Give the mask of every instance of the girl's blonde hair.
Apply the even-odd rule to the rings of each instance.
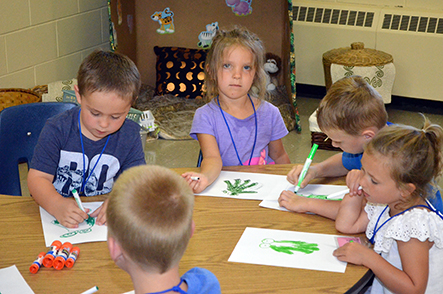
[[[213,98],[219,95],[218,87],[217,74],[218,70],[223,66],[223,58],[226,49],[235,46],[241,46],[249,50],[253,56],[253,63],[252,65],[256,72],[249,94],[263,100],[266,90],[266,74],[264,69],[265,49],[263,43],[256,35],[243,27],[237,26],[230,30],[219,30],[213,40],[211,48],[207,55],[205,63],[205,85],[206,91],[205,98],[208,102]]]
[[[392,125],[383,129],[370,141],[366,147],[365,152],[372,154],[377,153],[388,158],[387,166],[390,168],[392,178],[396,182],[399,189],[407,189],[407,184],[413,184],[416,188],[412,195],[411,200],[419,196],[424,198],[435,197],[435,189],[438,188],[435,183],[441,174],[443,164],[442,159],[443,130],[441,126],[431,123],[427,118],[422,115],[424,119],[424,125],[421,130],[411,126],[399,125]]]

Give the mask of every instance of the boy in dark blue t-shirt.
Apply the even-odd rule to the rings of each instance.
[[[110,192],[116,179],[121,172],[130,167],[145,164],[144,154],[139,134],[140,126],[126,118],[132,104],[137,98],[140,86],[140,75],[135,65],[128,57],[115,53],[97,50],[90,54],[82,63],[79,69],[75,91],[77,100],[80,106],[67,111],[48,120],[39,138],[30,166],[28,177],[29,190],[35,201],[58,220],[64,226],[74,228],[89,216],[82,211],[71,197],[73,188],[77,190],[81,196],[90,196],[106,194]],[[106,212],[107,200],[103,205],[90,215],[97,218],[97,224],[101,225],[106,223]]]

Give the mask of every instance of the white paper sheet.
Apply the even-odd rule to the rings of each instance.
[[[305,269],[345,273],[347,263],[340,261],[332,255],[333,251],[338,248],[337,238],[339,236],[323,234],[305,233],[301,232],[254,228],[247,227],[245,230],[228,260],[228,261],[233,262],[245,263]]]
[[[85,221],[79,224],[79,227],[75,229],[69,229],[59,224],[54,217],[41,207],[40,208],[40,212],[43,230],[46,246],[49,247],[54,240],[59,240],[62,242],[69,242],[73,244],[101,241],[107,241],[107,225],[100,226],[95,223],[96,219],[95,217],[89,222]],[[84,202],[83,206],[90,209],[91,213],[99,207],[104,202]]]
[[[18,293],[23,294],[35,294],[26,282],[21,274],[15,265],[6,268],[0,269],[0,294],[16,294]]]
[[[201,193],[196,195],[234,198],[239,199],[262,200],[272,195],[277,195],[277,199],[280,194],[290,183],[286,180],[286,176],[280,175],[265,174],[255,173],[235,172],[221,171],[219,177]],[[231,185],[227,185],[226,181],[229,181]]]
[[[349,192],[349,190],[346,186],[340,185],[331,185],[313,184],[308,184],[305,188],[298,190],[297,194],[302,196],[321,195],[332,195],[334,200],[339,200],[343,198],[345,194]],[[278,199],[281,192],[277,195],[271,195],[267,198],[262,201],[259,205],[261,207],[269,208],[284,211],[289,211],[285,208],[279,206]],[[289,185],[284,190],[294,191],[295,185]]]

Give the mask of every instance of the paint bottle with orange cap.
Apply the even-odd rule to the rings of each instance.
[[[77,259],[79,255],[80,251],[79,247],[73,247],[71,252],[68,257],[68,258],[65,263],[65,266],[69,268],[72,268]]]
[[[43,259],[43,262],[42,262],[45,267],[52,267],[53,263],[54,260],[58,252],[62,245],[62,244],[60,241],[56,240],[54,240],[51,245],[51,249],[48,251]]]
[[[45,252],[41,252],[38,256],[37,258],[32,264],[29,269],[31,273],[35,274],[36,273],[37,273],[40,268],[42,264],[42,262],[46,254]]]
[[[72,249],[72,244],[69,242],[65,242],[61,247],[54,261],[53,262],[53,267],[58,270],[64,269],[63,268],[68,257]]]

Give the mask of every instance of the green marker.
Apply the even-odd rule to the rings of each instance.
[[[305,177],[306,174],[311,164],[318,147],[318,145],[317,144],[313,144],[313,145],[310,152],[308,157],[306,160],[301,173],[299,179],[298,183],[294,190],[294,193],[297,193],[300,188],[300,186]]]

